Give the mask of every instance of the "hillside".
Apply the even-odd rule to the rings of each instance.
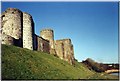
[[[75,66],[72,66],[66,62],[52,55],[45,53],[36,51],[32,51],[27,49],[22,48],[10,45],[11,46],[6,45],[2,45],[2,59],[1,57],[2,63],[2,79],[119,79],[117,78],[119,77],[110,75],[103,73],[97,73],[93,71],[90,71],[85,65],[81,63],[75,62]]]

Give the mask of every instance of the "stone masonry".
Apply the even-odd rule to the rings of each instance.
[[[4,34],[2,34],[2,44],[13,45],[14,43],[15,38],[14,40],[14,38],[8,35]]]
[[[40,31],[40,36],[45,39],[49,41],[50,50],[50,54],[55,54],[55,50],[54,37],[54,33],[52,29],[44,29]]]
[[[2,34],[5,34],[10,36],[18,40],[18,43],[16,44],[21,44],[22,42],[22,38],[21,40],[22,36],[22,21],[21,23],[22,17],[22,13],[19,9],[13,8],[8,8],[6,11],[1,14],[1,20],[2,24],[1,22],[1,27],[2,31],[1,29]]]
[[[33,30],[34,32],[33,28],[34,29],[32,17],[30,14],[23,12],[23,48],[27,48],[33,50]]]
[[[50,53],[49,41],[44,39],[43,38],[38,36],[37,38],[38,42],[38,45],[37,50],[40,51]]]
[[[61,59],[65,59],[63,60],[67,61],[71,64],[75,63],[74,62],[74,55],[73,46],[70,39],[63,39],[59,40],[56,40],[55,43],[56,52],[59,58],[60,57]]]
[[[9,8],[4,12],[2,13],[1,18],[1,22],[2,22],[1,26],[2,30],[1,29],[2,39],[2,44],[13,45],[19,46],[25,48],[32,50],[38,50],[36,51],[46,52],[54,55],[59,57],[59,58],[64,60],[68,62],[69,64],[73,65],[74,63],[74,51],[73,46],[71,40],[72,39],[64,39],[58,40],[54,40],[54,31],[51,29],[44,29],[40,31],[40,36],[36,35],[34,32],[34,22],[31,15],[27,13],[23,12],[18,9],[14,8]]]

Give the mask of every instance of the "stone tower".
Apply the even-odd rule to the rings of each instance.
[[[2,27],[1,25],[2,29],[2,34],[4,34],[11,35],[9,36],[16,38],[14,39],[18,39],[22,38],[22,12],[19,10],[15,8],[8,8],[4,13],[3,11],[1,20],[2,22]]]
[[[55,48],[57,56],[62,59],[66,61],[68,61],[68,64],[69,62],[72,66],[74,63],[74,51],[73,46],[71,42],[71,39],[63,39],[59,40],[56,40],[55,43]]]
[[[40,31],[40,36],[45,39],[49,41],[50,45],[49,43],[50,47],[50,54],[55,54],[55,50],[54,39],[54,33],[52,29],[44,29]]]
[[[33,42],[34,28],[34,23],[31,15],[25,12],[23,12],[23,48],[27,48],[28,49],[33,50]]]
[[[1,25],[2,31],[1,29],[2,34],[4,34],[12,37],[16,39],[16,43],[18,46],[22,46],[22,13],[19,9],[13,8],[9,8],[4,12],[2,13],[1,18]]]
[[[57,56],[61,59],[64,59],[64,43],[61,41],[56,40],[55,43],[55,48]]]

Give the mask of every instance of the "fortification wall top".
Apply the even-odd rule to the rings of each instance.
[[[42,29],[40,32],[48,31],[53,32],[53,30],[51,29]]]
[[[71,41],[71,39],[69,38],[65,38],[67,39],[60,39],[55,41]]]
[[[7,13],[12,14],[20,13],[23,12],[16,8],[7,8],[6,11],[5,11],[1,14],[3,15]]]
[[[55,40],[55,42],[66,42],[71,43],[71,39],[68,38],[66,39]]]

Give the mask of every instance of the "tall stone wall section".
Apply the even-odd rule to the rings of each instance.
[[[61,41],[55,41],[55,48],[57,56],[61,59],[64,59],[64,43]]]
[[[73,46],[70,39],[63,39],[61,40],[56,40],[55,42],[55,46],[56,52],[58,57],[66,61],[68,61],[68,64],[69,62],[72,66],[74,63],[74,55]]]
[[[38,48],[38,35],[34,34],[33,37],[33,50],[37,50]]]
[[[54,34],[53,30],[49,29],[45,29],[40,31],[40,36],[45,39],[49,41],[50,50],[50,54],[56,54],[55,51],[54,36]]]
[[[15,8],[9,8],[4,12],[3,12],[1,20],[2,20],[2,33],[5,34],[9,35],[15,38],[16,39],[18,39],[22,37],[22,27],[21,29],[22,25],[22,21],[21,23],[22,17],[22,12],[19,10]]]
[[[2,34],[5,34],[10,36],[14,38],[20,40],[18,42],[19,46],[22,46],[22,13],[19,9],[13,8],[9,8],[4,12],[2,13],[1,18],[2,24],[1,22],[2,26],[1,24],[2,31],[1,29]]]
[[[33,50],[33,36],[34,28],[33,23],[34,23],[31,15],[25,12],[23,12],[23,48],[27,48],[28,49]]]
[[[44,39],[41,37],[37,36],[38,45],[37,50],[43,52],[50,53],[49,41]]]

